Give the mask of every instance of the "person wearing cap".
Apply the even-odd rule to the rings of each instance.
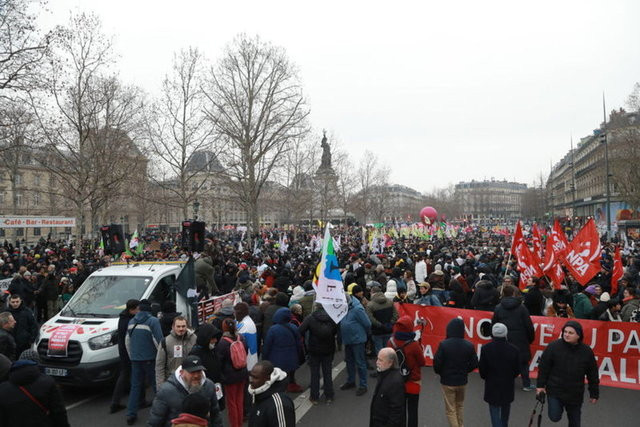
[[[174,419],[178,418],[182,412],[183,402],[189,395],[197,393],[206,398],[208,405],[209,420],[208,425],[212,427],[222,427],[223,423],[219,408],[215,385],[205,374],[205,368],[200,358],[190,354],[182,360],[182,364],[174,372],[159,388],[153,402],[147,424],[150,427],[169,427]]]
[[[566,412],[570,427],[579,427],[581,420],[581,407],[583,402],[585,377],[587,378],[590,401],[594,405],[599,398],[599,379],[597,363],[592,349],[587,345],[583,343],[584,336],[581,324],[573,319],[563,325],[561,338],[550,343],[544,351],[541,357],[538,372],[537,393],[546,393],[548,404],[548,415],[551,421],[556,422],[560,421],[565,410]]]
[[[125,343],[131,362],[131,387],[127,409],[127,425],[133,425],[137,419],[137,413],[141,394],[146,385],[151,385],[155,391],[155,363],[158,347],[163,337],[159,320],[150,314],[151,306],[149,301],[145,299],[139,302],[139,311],[129,322],[125,339]]]
[[[502,323],[495,323],[492,327],[492,341],[482,346],[479,362],[479,371],[481,378],[485,381],[484,388],[484,399],[489,405],[492,427],[504,427],[508,426],[510,407],[514,399],[514,390],[515,378],[520,374],[519,349],[508,342],[508,328]]]

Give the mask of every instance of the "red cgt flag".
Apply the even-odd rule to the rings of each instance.
[[[618,292],[618,281],[622,278],[624,273],[623,269],[620,248],[619,246],[615,249],[613,268],[611,279],[611,297],[613,298]]]
[[[516,247],[516,253],[517,267],[520,274],[520,280],[519,285],[520,289],[524,289],[527,285],[528,279],[534,276],[538,277],[542,277],[543,273],[526,243],[522,242]]]
[[[545,261],[543,267],[543,271],[545,275],[551,279],[554,289],[561,289],[561,284],[564,278],[564,273],[559,259],[559,255],[555,253],[552,240],[549,236],[546,242],[545,257]]]
[[[601,251],[600,239],[593,219],[590,219],[570,243],[564,258],[564,264],[580,284],[584,286],[600,271],[601,267],[600,261]]]
[[[524,242],[522,230],[520,221],[518,221],[514,233],[511,248],[511,254],[515,256],[516,254],[516,250],[519,245],[519,244]]]

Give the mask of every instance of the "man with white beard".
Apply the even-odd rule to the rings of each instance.
[[[210,402],[209,427],[222,427],[223,425],[214,383],[205,376],[205,369],[199,357],[191,355],[183,359],[182,365],[160,386],[153,402],[148,423],[149,427],[171,427],[171,420],[178,417],[181,412],[183,400],[187,395],[197,393],[201,394]]]

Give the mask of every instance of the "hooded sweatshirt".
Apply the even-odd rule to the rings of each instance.
[[[474,349],[472,343],[464,339],[464,324],[461,318],[453,318],[446,327],[447,338],[441,342],[434,357],[434,371],[440,375],[440,380],[441,384],[451,386],[458,386],[467,384],[468,378],[468,373],[474,370],[478,365],[478,359]]]
[[[286,386],[285,382],[287,374],[279,368],[275,367],[269,379],[259,388],[255,389],[251,386],[248,387],[248,392],[252,397],[253,402],[248,425],[254,427],[263,427],[276,425],[279,427],[291,427],[295,426],[295,408],[293,402],[283,391]]]

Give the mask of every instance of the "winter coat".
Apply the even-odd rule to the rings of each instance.
[[[0,328],[0,354],[4,355],[12,361],[16,360],[18,355],[16,354],[17,350],[15,340],[12,334],[8,331],[3,328]]]
[[[257,328],[250,315],[247,315],[237,323],[238,332],[243,336],[248,350],[247,361],[247,368],[249,372],[258,361],[258,341]]]
[[[274,314],[280,309],[284,307],[288,307],[288,299],[285,294],[280,293],[276,295],[276,302],[272,303],[266,308],[264,312],[263,327],[263,337],[266,337],[267,332],[274,323],[273,318]]]
[[[382,293],[377,293],[372,296],[371,300],[367,305],[366,312],[371,323],[371,333],[374,335],[389,335],[392,331],[393,324],[398,320],[398,313],[393,302]]]
[[[367,341],[367,336],[371,328],[371,322],[360,302],[355,298],[351,298],[348,307],[348,311],[344,318],[340,322],[340,329],[342,341],[344,345],[362,344]],[[372,305],[371,301],[368,305]]]
[[[55,301],[58,297],[58,287],[54,275],[48,273],[48,276],[44,277],[40,286],[39,291],[43,298],[48,301]]]
[[[591,314],[591,318],[594,320],[602,320],[601,318],[602,314],[606,312],[609,307],[608,306],[608,302],[604,301],[599,301],[593,309]]]
[[[580,293],[574,295],[574,306],[573,308],[576,318],[581,319],[591,319],[593,308],[590,297],[581,291]]]
[[[274,323],[267,333],[262,350],[262,356],[263,360],[269,360],[274,366],[279,368],[285,372],[291,372],[297,369],[300,361],[299,357],[301,350],[301,338],[298,329],[295,325],[289,323],[291,319],[291,311],[287,308],[280,308],[273,316]]]
[[[418,292],[418,296],[419,297],[414,300],[414,304],[425,306],[436,306],[441,307],[442,303],[438,297],[432,294],[428,294],[422,295]]]
[[[305,337],[305,341],[307,344],[307,350],[309,354],[318,355],[333,355],[335,351],[335,339],[338,329],[337,325],[326,312],[323,308],[317,310],[307,317],[306,317],[298,330],[301,336]]]
[[[127,309],[124,309],[119,315],[117,330],[118,347],[118,351],[121,363],[130,364],[129,355],[125,344],[126,340],[127,331],[129,322],[134,316],[129,313]]]
[[[129,355],[130,361],[144,361],[155,360],[158,346],[163,337],[160,324],[158,319],[152,316],[150,312],[144,311],[139,311],[129,322],[125,342]]]
[[[163,383],[182,363],[183,358],[187,356],[196,342],[196,335],[188,329],[182,337],[177,336],[174,331],[161,340],[157,353],[155,361],[155,367],[156,387]]]
[[[498,323],[502,323],[507,327],[508,333],[508,341],[519,349],[521,362],[529,361],[531,357],[530,346],[535,337],[535,330],[527,309],[522,304],[519,299],[512,297],[505,297],[496,308],[492,320],[492,324]]]
[[[204,418],[198,417],[194,415],[186,413],[182,413],[176,418],[171,420],[171,427],[204,427],[208,426],[208,420]]]
[[[234,368],[231,360],[230,351],[231,342],[224,338],[227,337],[235,341],[236,336],[232,336],[228,333],[224,333],[222,338],[218,342],[215,348],[215,353],[221,365],[222,381],[223,384],[238,384],[246,381],[248,377],[248,372],[246,368],[247,367],[238,369]],[[238,336],[245,346],[246,350],[246,344],[244,344],[244,338],[239,333]]]
[[[489,280],[481,280],[476,284],[474,293],[471,299],[470,304],[471,308],[476,310],[493,311],[498,303],[499,301],[499,295],[497,290]]]
[[[303,297],[299,300],[299,304],[302,306],[303,312],[303,318],[305,318],[312,313],[313,309],[313,305],[315,298],[315,290],[310,291],[306,291]]]
[[[524,300],[524,305],[528,311],[531,316],[543,316],[542,312],[544,304],[544,298],[540,290],[537,286],[533,286],[525,293]]]
[[[38,325],[32,311],[26,307],[24,302],[16,309],[9,307],[8,311],[12,314],[16,322],[13,332],[17,348],[19,352],[28,348],[34,343],[38,333]]]
[[[458,280],[454,278],[450,282],[450,297],[447,306],[454,308],[465,308],[467,305],[467,295],[462,286]]]
[[[394,333],[387,345],[388,347],[401,350],[405,358],[405,365],[410,371],[409,376],[405,384],[405,393],[416,394],[420,394],[421,384],[421,369],[425,364],[423,348],[419,341],[415,341],[415,333],[413,333],[413,320],[408,316],[403,316],[398,321],[394,327]],[[413,336],[412,341],[408,341],[401,339],[408,334]]]
[[[586,375],[589,383],[589,394],[591,398],[599,399],[599,381],[597,364],[593,352],[590,347],[580,342],[575,345],[569,344],[561,338],[550,343],[541,356],[538,373],[537,388],[546,388],[547,395],[557,398],[566,404],[582,404],[584,392],[584,380]]]
[[[640,299],[634,298],[624,303],[620,314],[621,314],[622,321],[629,322],[632,314],[634,310],[640,310]]]
[[[8,380],[0,384],[0,426],[5,427],[69,427],[65,405],[60,392],[53,378],[43,374],[39,370],[35,362],[23,360],[15,363],[11,369]],[[35,403],[18,388],[22,386],[46,408],[50,411],[49,416]]]
[[[296,423],[294,402],[283,392],[286,385],[286,373],[276,367],[271,375],[270,380],[257,390],[249,389],[249,393],[252,397],[253,403],[249,417],[248,426],[253,427],[294,427]]]
[[[219,343],[221,338],[222,334],[215,326],[205,323],[200,326],[197,330],[197,334],[196,343],[191,350],[189,354],[198,356],[206,370],[206,377],[210,379],[215,383],[220,383],[222,379],[221,376],[221,364],[214,350],[209,349],[209,344],[212,338],[217,337]]]
[[[479,371],[481,378],[485,380],[484,389],[484,400],[491,405],[498,406],[509,404],[514,401],[514,381],[520,372],[520,357],[518,348],[511,344],[504,338],[494,338],[491,342],[482,346],[479,364]]]
[[[464,339],[464,324],[462,319],[454,318],[448,324],[446,329],[447,337],[445,340],[441,341],[435,354],[433,364],[434,370],[440,377],[441,384],[451,386],[467,385],[468,377],[468,373],[474,370],[478,365],[478,360],[472,343]]]
[[[370,408],[370,427],[404,427],[406,424],[406,411],[404,391],[404,381],[397,368],[390,368],[378,374],[377,383],[373,395]]]
[[[216,284],[214,277],[214,273],[215,271],[211,257],[210,256],[201,257],[196,260],[194,267],[195,273],[196,284],[199,289],[205,288],[209,293],[214,295],[219,294],[219,290]]]
[[[171,420],[177,418],[182,411],[182,403],[184,399],[189,393],[179,379],[179,372],[176,371],[159,387],[152,404],[147,425],[150,427],[167,427],[171,426]],[[201,389],[197,392],[209,400],[210,404],[209,415],[209,426],[214,427],[222,427],[223,424],[218,404],[214,382],[204,377]]]

